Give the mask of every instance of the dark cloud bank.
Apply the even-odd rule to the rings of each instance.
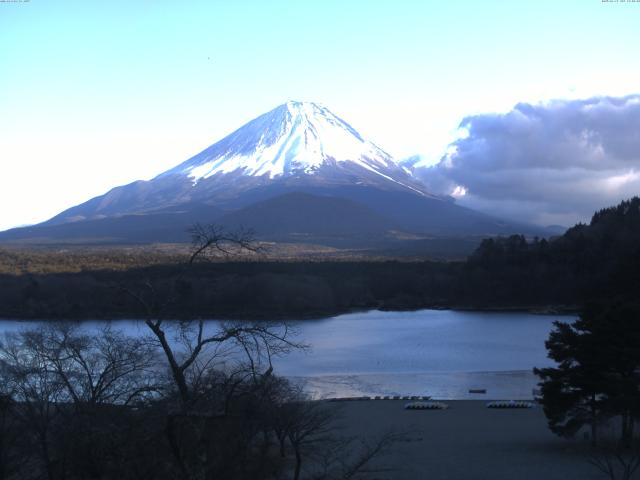
[[[468,136],[457,141],[436,166],[416,170],[417,175],[435,192],[457,196],[460,204],[501,216],[544,225],[557,224],[569,226],[578,221],[588,221],[593,211],[640,193],[640,94],[620,98],[600,97],[583,100],[559,101],[539,105],[519,104],[507,114],[484,114],[465,118],[460,125],[468,132]],[[466,195],[459,195],[464,188]]]

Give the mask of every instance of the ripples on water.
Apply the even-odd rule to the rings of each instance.
[[[572,316],[548,316],[519,313],[465,312],[446,310],[422,310],[414,312],[371,312],[342,315],[326,319],[294,322],[298,335],[297,340],[311,345],[309,352],[296,352],[275,360],[276,372],[303,383],[308,392],[317,398],[342,396],[411,395],[427,395],[444,399],[479,398],[500,398],[521,399],[530,398],[537,381],[531,371],[533,367],[551,365],[543,345],[555,320],[572,321]],[[147,334],[146,327],[140,321],[113,321],[112,325],[132,335]],[[33,322],[0,321],[0,331],[20,330]],[[85,322],[84,327],[96,330],[106,322]],[[469,389],[487,389],[486,395],[468,393]],[[211,321],[211,327],[215,328],[216,321]]]

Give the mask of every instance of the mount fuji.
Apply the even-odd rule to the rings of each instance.
[[[258,177],[270,180],[290,177],[303,178],[308,176],[328,183],[343,182],[401,187],[422,194],[426,194],[421,185],[395,163],[389,154],[374,144],[363,139],[355,129],[324,107],[313,103],[289,102],[259,117],[194,157],[157,177],[158,179],[173,175],[188,176],[194,184],[217,175],[236,174],[248,177]]]
[[[0,233],[0,241],[122,243],[187,241],[186,228],[195,222],[214,222],[233,228],[241,225],[254,228],[259,238],[275,240],[329,244],[342,243],[359,244],[392,240],[400,238],[439,235],[491,235],[527,231],[530,227],[516,225],[458,206],[449,198],[431,194],[423,184],[381,148],[361,136],[353,127],[324,107],[315,103],[291,101],[263,114],[186,161],[148,181],[138,181],[119,187],[63,212],[41,224]]]

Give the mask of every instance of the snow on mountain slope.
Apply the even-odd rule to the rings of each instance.
[[[374,144],[366,140],[351,126],[324,107],[314,103],[290,101],[257,118],[192,158],[156,178],[177,174],[189,177],[194,184],[218,174],[239,173],[245,176],[266,177],[270,178],[316,174],[321,168],[344,162],[349,162],[385,179],[420,193],[425,193],[407,180],[407,172],[396,164],[390,155]]]
[[[302,102],[288,102],[258,117],[186,161],[148,181],[138,181],[114,188],[105,194],[64,211],[47,221],[49,225],[121,215],[144,214],[182,205],[195,204],[213,205],[224,210],[234,210],[268,198],[296,191],[324,195],[341,195],[352,200],[385,204],[380,198],[395,192],[440,203],[446,201],[442,197],[430,194],[426,186],[415,177],[410,170],[400,165],[385,151],[365,139],[351,126],[324,107],[314,103]]]

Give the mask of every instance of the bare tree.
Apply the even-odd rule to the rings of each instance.
[[[284,416],[289,420],[286,429],[287,437],[292,447],[295,458],[295,464],[293,476],[294,480],[299,480],[301,472],[303,456],[305,450],[312,449],[329,439],[327,437],[332,430],[332,423],[335,412],[324,404],[318,402],[300,401],[289,403],[284,406]]]
[[[32,438],[37,446],[36,451],[42,465],[42,469],[49,480],[56,479],[56,472],[55,468],[56,456],[51,450],[51,438],[56,421],[60,418],[62,412],[60,408],[67,398],[64,386],[60,378],[52,369],[48,360],[37,351],[30,351],[24,347],[24,332],[17,334],[7,334],[0,344],[0,362],[3,367],[3,380],[10,390],[15,401],[19,403],[20,408],[13,409],[15,416],[24,429],[26,435]]]
[[[615,439],[615,434],[609,423],[606,433],[600,442],[599,446],[593,448],[588,458],[589,463],[611,480],[631,480],[640,468],[640,438],[635,438],[620,440]]]
[[[280,478],[292,456],[292,478],[299,480],[305,475],[316,479],[353,478],[369,470],[373,460],[383,454],[400,436],[395,434],[386,435],[374,441],[335,437],[335,409],[327,403],[310,401],[300,389],[273,375],[273,358],[305,346],[293,340],[294,331],[284,322],[255,322],[187,320],[177,321],[165,318],[168,305],[175,299],[175,292],[184,274],[198,262],[216,256],[233,256],[245,250],[257,251],[250,231],[242,231],[231,234],[219,227],[197,225],[192,229],[193,251],[188,262],[175,281],[174,290],[162,293],[152,281],[145,281],[141,289],[123,288],[145,311],[144,322],[166,360],[179,408],[167,410],[165,436],[180,477],[188,479],[213,478]],[[335,450],[332,445],[341,445],[342,451]],[[348,458],[343,454],[350,448]]]
[[[216,255],[233,256],[246,252],[260,253],[264,248],[256,243],[254,230],[241,228],[236,231],[229,231],[221,226],[214,224],[203,225],[197,222],[189,229],[192,239],[193,250],[189,260],[189,264],[193,264],[196,260],[209,258]]]
[[[286,353],[292,348],[303,347],[293,341],[291,328],[284,323],[260,322],[218,322],[212,330],[204,320],[186,321],[168,321],[163,318],[163,310],[175,298],[170,294],[161,295],[150,280],[144,283],[145,293],[136,292],[129,288],[122,288],[141,305],[146,313],[145,323],[158,343],[166,359],[183,408],[188,409],[193,399],[189,378],[195,378],[193,371],[202,371],[197,365],[205,357],[204,363],[209,366],[212,358],[219,358],[222,351],[226,353],[225,359],[239,358],[236,353],[240,352],[251,368],[254,379],[259,375],[272,373],[271,358]],[[236,255],[243,251],[259,252],[261,248],[255,244],[252,230],[242,229],[232,233],[219,226],[195,224],[191,229],[193,249],[187,267],[200,260],[210,258],[211,254]],[[181,276],[175,282],[180,282]]]
[[[304,392],[300,385],[295,385],[284,379],[274,379],[273,384],[274,396],[271,406],[272,410],[269,419],[269,425],[278,440],[278,451],[281,458],[286,458],[289,447],[293,455],[292,479],[296,480],[307,478],[315,480],[350,479],[377,473],[389,472],[387,468],[373,466],[375,461],[388,452],[398,442],[406,439],[409,432],[388,431],[377,437],[367,439],[355,436],[347,437],[340,435],[340,419],[343,405],[321,401],[312,401]]]
[[[598,453],[593,453],[590,458],[590,463],[611,480],[631,480],[640,466],[640,451],[633,449],[616,448],[609,451],[600,450]]]
[[[215,471],[219,475],[228,476],[232,475],[225,465],[229,465],[229,457],[237,455],[230,449],[237,439],[238,452],[250,446],[259,421],[247,418],[233,418],[232,405],[239,404],[255,412],[260,402],[259,397],[267,379],[271,377],[273,370],[272,359],[302,346],[293,340],[292,330],[286,323],[225,321],[207,322],[201,319],[177,321],[165,318],[169,306],[177,299],[183,277],[198,262],[217,256],[234,256],[244,251],[257,252],[261,249],[255,244],[252,231],[246,230],[229,232],[218,226],[197,224],[191,229],[193,249],[188,261],[173,283],[173,288],[163,291],[149,279],[137,289],[121,286],[144,309],[145,321],[153,339],[165,358],[178,402],[178,408],[168,411],[165,432],[170,450],[183,478],[209,478]],[[225,446],[217,436],[241,420],[232,439],[228,438]]]
[[[397,443],[407,441],[411,432],[389,431],[370,439],[358,437],[339,437],[332,440],[331,444],[324,446],[315,462],[321,468],[317,468],[315,473],[311,473],[308,477],[314,480],[343,480],[361,478],[371,478],[371,476],[395,471],[396,470],[376,463],[382,457],[390,453]]]
[[[208,331],[206,322],[202,320],[190,322],[167,322],[161,319],[146,319],[145,323],[156,337],[168,362],[171,374],[176,386],[183,408],[188,408],[193,399],[189,378],[193,368],[201,376],[203,356],[207,366],[214,359],[219,359],[220,350],[226,352],[225,360],[230,361],[229,356],[244,354],[249,365],[252,377],[271,373],[272,369],[271,359],[276,355],[280,355],[300,346],[291,339],[291,329],[285,324],[276,324],[265,322],[254,323],[222,322],[212,325],[213,329]],[[168,332],[176,333],[176,341],[171,343]],[[258,371],[262,366],[263,372]]]
[[[0,364],[0,480],[15,478],[24,464],[26,459],[20,453],[20,445],[22,442],[23,433],[16,419],[16,402],[13,400],[11,392],[7,389],[8,383],[3,371],[3,366]]]
[[[78,326],[66,323],[57,323],[6,335],[0,346],[0,362],[3,384],[8,393],[6,397],[14,421],[21,426],[25,443],[35,445],[35,449],[25,448],[22,457],[36,451],[40,467],[49,479],[65,478],[72,465],[79,462],[98,470],[106,450],[100,450],[116,432],[114,418],[124,418],[128,406],[134,402],[156,396],[158,389],[155,380],[158,376],[154,373],[152,348],[139,339],[127,337],[109,327],[102,329],[97,336],[83,333]],[[94,455],[77,454],[81,450]],[[39,470],[31,464],[30,470]]]
[[[155,349],[142,339],[128,337],[107,325],[96,334],[83,333],[78,326],[70,323],[56,323],[22,333],[22,345],[27,351],[35,353],[47,363],[52,372],[56,374],[63,385],[70,401],[80,407],[102,404],[127,405],[158,390],[157,379],[154,368]]]

